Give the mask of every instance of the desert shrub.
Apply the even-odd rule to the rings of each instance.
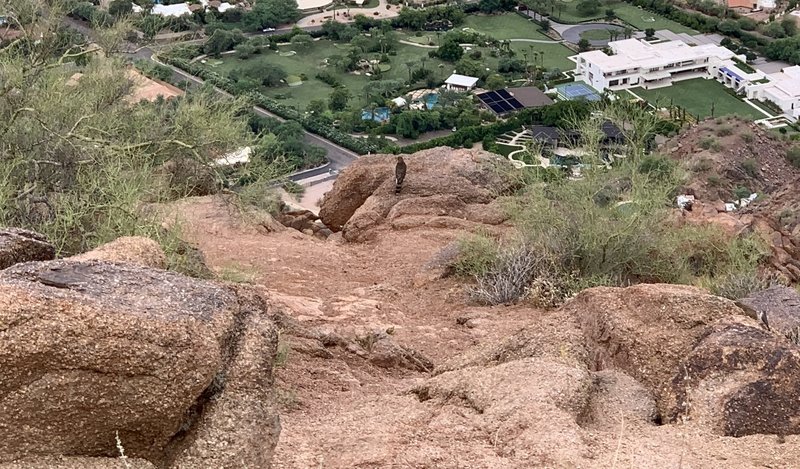
[[[745,133],[740,134],[741,139],[746,143],[752,143],[755,139],[754,135],[753,134],[749,132],[745,132]]]
[[[744,160],[741,164],[742,170],[749,176],[754,178],[758,176],[759,170],[758,162],[754,158],[749,158]]]
[[[716,132],[717,136],[722,137],[729,136],[733,134],[733,128],[729,126],[725,125],[719,127]]]
[[[800,168],[800,146],[796,145],[787,150],[786,157],[789,162],[796,168]]]
[[[695,162],[695,163],[692,167],[692,172],[704,172],[709,170],[713,168],[713,163],[710,159],[706,158],[701,158]]]
[[[713,175],[708,176],[707,180],[708,184],[714,187],[718,187],[722,184],[722,180],[720,176],[716,174],[711,174]]]
[[[646,174],[659,179],[668,179],[672,177],[677,166],[674,160],[662,155],[647,155],[641,159],[638,169],[641,174]]]
[[[747,198],[752,194],[751,190],[748,188],[744,186],[737,186],[733,191],[733,195],[736,200]]]
[[[730,272],[718,277],[707,283],[707,287],[712,294],[733,300],[737,300],[748,296],[752,293],[767,289],[770,285],[770,280],[766,277],[754,271],[749,271],[745,272]]]
[[[702,149],[708,150],[717,151],[721,150],[721,146],[717,140],[711,137],[708,137],[701,140],[700,145]]]
[[[458,251],[452,264],[453,270],[457,275],[468,276],[480,276],[486,273],[492,265],[496,258],[498,253],[497,241],[484,234],[477,234],[465,237],[459,240],[457,245]]]

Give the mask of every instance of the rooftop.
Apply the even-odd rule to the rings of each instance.
[[[776,94],[781,94],[785,98],[789,99],[796,98],[794,99],[800,98],[800,66],[795,66],[785,68],[780,72],[767,75],[769,83],[763,85],[766,87],[771,87]]]
[[[479,80],[479,78],[457,74],[453,74],[444,82],[447,84],[465,87],[472,87],[476,85]]]
[[[726,48],[712,44],[706,44],[691,46],[681,41],[671,41],[653,44],[635,39],[625,39],[625,40],[609,42],[608,46],[614,53],[614,55],[607,55],[603,51],[597,50],[582,53],[578,55],[595,64],[606,71],[625,70],[631,68],[652,68],[672,63],[709,57],[716,57],[723,61],[735,57],[735,53]]]
[[[535,87],[521,87],[508,89],[506,90],[515,98],[526,108],[541,107],[553,104],[553,100],[542,91]]]

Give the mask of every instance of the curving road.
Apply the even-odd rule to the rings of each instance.
[[[625,28],[618,25],[607,23],[588,23],[584,24],[580,24],[569,27],[560,32],[561,35],[564,40],[571,43],[576,44],[581,40],[581,34],[588,31],[601,30],[609,30],[614,29],[623,32]],[[610,37],[609,39],[589,40],[589,43],[593,46],[606,46],[610,41]]]

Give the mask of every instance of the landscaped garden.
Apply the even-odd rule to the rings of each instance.
[[[692,29],[658,14],[642,9],[628,3],[621,2],[612,4],[607,7],[614,10],[616,16],[621,20],[640,30],[645,30],[649,28],[657,30],[665,29],[680,34],[680,33],[697,34],[698,32]]]
[[[647,90],[636,88],[629,90],[634,94],[646,100],[656,107],[666,107],[673,105],[685,108],[688,113],[702,118],[710,116],[715,116],[736,115],[757,120],[767,116],[736,97],[730,94],[722,84],[716,81],[697,78],[676,83],[669,87]]]
[[[545,35],[537,24],[515,13],[508,13],[497,15],[473,15],[467,16],[461,28],[466,27],[477,32],[489,35],[497,39],[523,39],[546,40],[551,40],[553,39]]]
[[[605,20],[605,10],[613,10],[616,17],[635,28],[641,30],[652,28],[656,30],[665,29],[677,33],[685,33],[694,34],[698,32],[658,14],[621,1],[617,2],[596,2],[595,8],[587,8],[586,4],[594,0],[555,0],[549,7],[531,8],[549,15],[556,21],[567,23],[580,23]]]

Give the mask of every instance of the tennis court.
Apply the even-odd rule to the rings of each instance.
[[[570,100],[575,100],[584,99],[588,101],[598,101],[602,98],[599,93],[588,85],[581,82],[574,82],[572,83],[567,83],[558,85],[555,87],[558,95],[561,99]]]

